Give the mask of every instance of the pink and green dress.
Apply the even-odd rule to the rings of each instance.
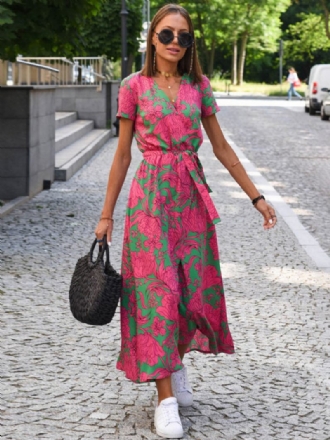
[[[186,74],[182,78],[176,101],[172,102],[152,78],[136,73],[123,80],[120,87],[118,117],[134,120],[134,135],[143,158],[137,170],[131,186],[126,213],[122,261],[123,293],[121,301],[121,348],[117,368],[124,371],[127,377],[134,382],[143,382],[164,378],[183,367],[177,348],[177,344],[189,344],[189,349],[207,353],[234,353],[233,341],[228,326],[225,299],[221,274],[215,226],[220,219],[210,195],[198,154],[202,142],[201,119],[219,111],[208,80],[205,76],[200,84],[194,84]]]

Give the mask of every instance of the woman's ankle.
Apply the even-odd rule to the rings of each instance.
[[[171,375],[167,377],[162,379],[158,379],[156,380],[156,384],[158,395],[158,404],[163,400],[170,397],[174,397],[171,384]]]

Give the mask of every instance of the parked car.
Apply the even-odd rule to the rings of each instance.
[[[323,91],[327,90],[328,95],[327,96],[323,101],[321,105],[321,119],[324,120],[329,120],[330,116],[330,87],[329,89],[326,89]]]
[[[323,100],[327,98],[328,92],[323,91],[325,88],[328,89],[330,88],[330,64],[319,64],[312,67],[309,76],[307,86],[305,93],[305,111],[311,115],[315,115],[316,111],[320,111]]]

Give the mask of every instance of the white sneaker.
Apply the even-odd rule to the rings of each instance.
[[[182,425],[178,411],[178,405],[176,397],[170,397],[161,401],[159,405],[156,407],[155,412],[154,421],[157,433],[160,437],[172,439],[182,438],[184,433],[183,430]]]
[[[187,373],[187,369],[188,368],[184,367],[176,372],[172,373],[171,378],[172,390],[174,395],[177,399],[179,405],[185,407],[191,406],[193,403],[193,392],[188,379]]]

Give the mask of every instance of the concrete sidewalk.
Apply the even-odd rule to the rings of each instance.
[[[69,284],[76,259],[88,251],[102,206],[116,139],[112,139],[89,163],[68,182],[53,184],[51,191],[44,191],[0,220],[0,327],[1,367],[0,436],[5,439],[28,440],[37,438],[54,440],[81,439],[157,439],[153,424],[155,385],[151,384],[136,385],[130,382],[115,367],[120,342],[119,313],[109,326],[99,328],[86,326],[75,321],[70,313],[68,301]],[[200,151],[200,157],[222,221],[217,227],[231,330],[236,344],[236,354],[215,356],[190,353],[186,360],[195,394],[194,406],[181,411],[186,439],[278,440],[291,439],[325,440],[330,438],[329,296],[330,274],[317,268],[281,217],[276,228],[267,232],[263,231],[261,218],[242,191],[213,156],[210,145],[206,140]],[[115,230],[111,255],[114,266],[119,269],[125,207],[130,182],[141,157],[134,145],[134,158],[115,212]]]

